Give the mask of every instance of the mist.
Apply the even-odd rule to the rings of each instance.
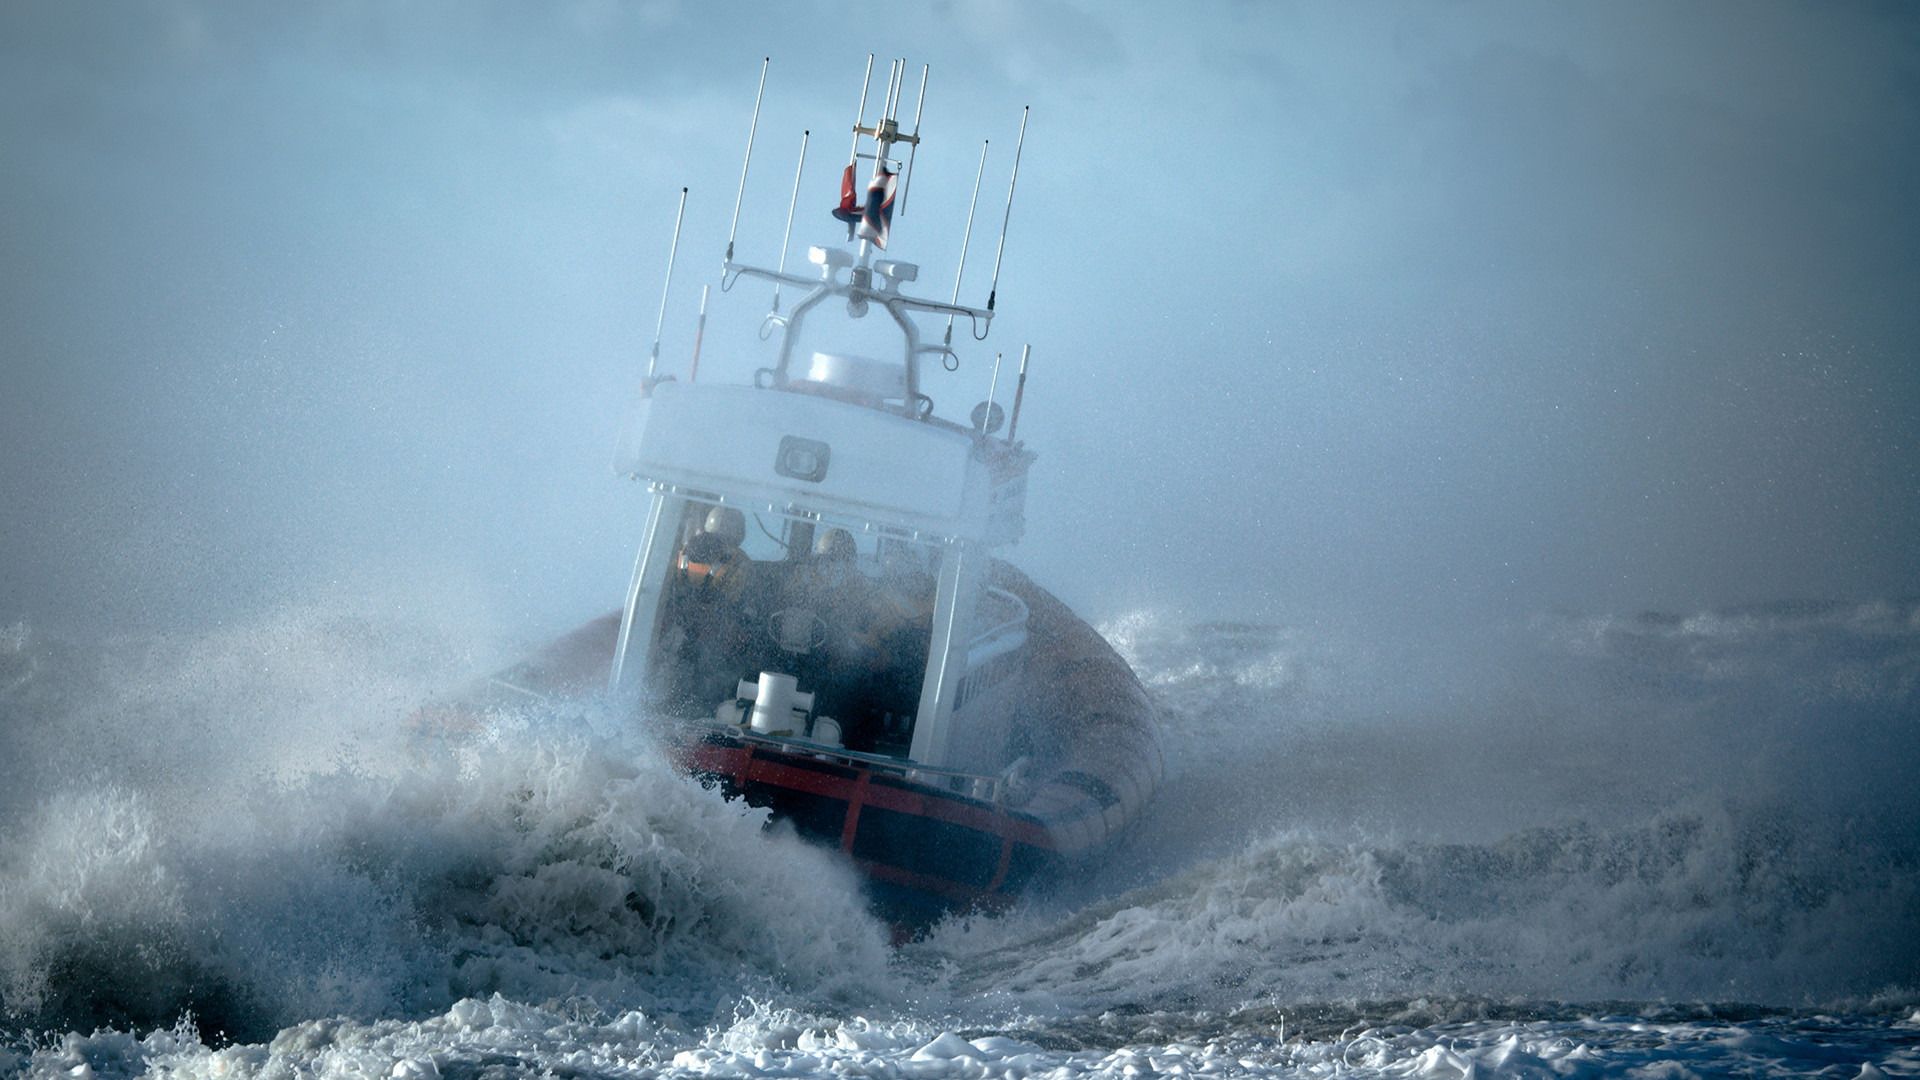
[[[858,40],[838,8],[585,3],[549,7],[343,4],[298,11],[177,3],[118,9],[26,2],[0,12],[0,500],[0,619],[74,633],[215,623],[317,591],[454,591],[529,640],[613,606],[622,586],[643,497],[607,465],[646,358],[679,187],[692,189],[662,355],[667,371],[685,370],[699,288],[716,277],[761,56],[774,58],[740,225],[742,257],[774,262],[801,128],[813,127],[795,245],[830,240],[840,147],[867,50],[931,64],[923,150],[895,246],[937,295],[950,288],[979,139],[993,140],[963,299],[982,303],[1020,108],[1033,107],[991,337],[931,389],[946,412],[984,398],[994,352],[1035,348],[1022,433],[1040,453],[1018,563],[1092,617],[1151,607],[1190,617],[1409,624],[1415,637],[1548,611],[1686,610],[1795,597],[1867,600],[1913,594],[1920,551],[1919,276],[1920,18],[1885,5],[1211,5],[1186,13],[1055,4],[953,3],[891,10]],[[769,298],[747,285],[714,300],[701,375],[743,380],[768,354],[752,333]]]
[[[1920,8],[1870,3],[1097,4],[1067,0],[949,0],[917,5],[383,2],[278,7],[177,0],[114,6],[23,0],[0,6],[0,1074],[721,1070],[1099,1075],[1236,1063],[1248,1073],[1631,1070],[1892,1074],[1911,1068],[1920,981],[1920,707]],[[991,140],[960,301],[985,303],[1002,214],[1010,221],[992,335],[924,384],[946,417],[986,398],[996,353],[1034,352],[1018,433],[1034,451],[1024,541],[1003,554],[1098,628],[1148,689],[1166,771],[1153,802],[1114,847],[992,914],[960,915],[894,947],[852,864],[672,768],[653,722],[600,700],[519,702],[444,733],[420,717],[622,598],[646,499],[610,462],[641,386],[683,186],[687,213],[661,339],[662,370],[685,377],[702,285],[717,285],[763,56],[770,75],[740,209],[739,258],[775,264],[803,130],[810,133],[790,260],[825,242],[867,53],[931,65],[920,147],[889,255],[919,263],[923,294],[949,295],[982,140]],[[770,291],[749,282],[713,295],[699,378],[743,383],[774,354],[757,336]],[[1015,199],[1004,209],[1022,107],[1032,107]]]

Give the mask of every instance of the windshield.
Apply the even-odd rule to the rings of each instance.
[[[847,749],[900,756],[907,754],[925,669],[936,587],[937,549],[931,545],[832,524],[688,503],[676,534],[676,552],[663,601],[655,665],[655,687],[667,712],[687,719],[728,715],[740,693],[739,684],[767,672],[794,676],[800,691],[814,694],[814,716],[834,719]]]

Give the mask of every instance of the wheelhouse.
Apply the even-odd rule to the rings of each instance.
[[[1030,452],[931,416],[913,418],[804,387],[731,387],[663,383],[645,400],[621,454],[621,471],[648,483],[650,506],[616,658],[614,683],[674,719],[742,722],[761,735],[798,739],[937,768],[995,771],[1004,754],[1008,688],[1023,662],[1027,612],[1023,602],[983,581],[991,549],[1019,537]],[[786,676],[807,700],[800,724],[742,716],[742,704],[756,696],[763,675]]]

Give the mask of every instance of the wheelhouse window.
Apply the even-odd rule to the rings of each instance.
[[[652,689],[662,710],[686,719],[728,715],[738,696],[738,685],[768,672],[794,676],[801,691],[814,693],[814,716],[836,720],[846,749],[895,756],[908,754],[926,666],[938,572],[938,546],[853,523],[779,515],[689,501],[683,505],[661,610]]]

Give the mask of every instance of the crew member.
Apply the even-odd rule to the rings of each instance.
[[[731,696],[738,680],[750,665],[745,655],[751,622],[755,617],[745,600],[751,562],[740,547],[745,535],[744,514],[732,507],[715,507],[709,511],[700,530],[685,542],[675,564],[677,580],[669,595],[669,625],[677,632],[664,643],[675,660],[671,696],[702,712]]]
[[[744,582],[743,566],[748,561],[740,546],[745,536],[744,516],[740,510],[729,507],[714,507],[707,514],[702,529],[687,541],[680,554],[678,567],[682,580],[703,596],[716,593],[736,599]]]
[[[856,543],[847,529],[831,528],[820,535],[802,579],[801,600],[820,620],[823,642],[807,664],[816,681],[820,711],[840,721],[847,747],[871,751],[884,733],[883,717],[900,709],[896,687],[903,673],[894,670],[900,657],[902,615],[890,596],[859,569]]]

